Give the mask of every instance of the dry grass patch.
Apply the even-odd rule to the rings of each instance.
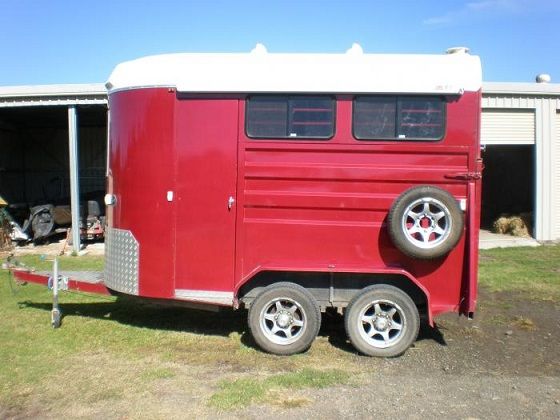
[[[291,395],[285,396],[286,393],[281,391],[270,391],[268,395],[268,403],[271,405],[276,406],[282,409],[292,409],[301,407],[312,403],[312,400],[303,396]]]
[[[264,379],[245,378],[221,381],[218,386],[219,390],[209,399],[208,405],[219,410],[228,410],[245,407],[252,404],[265,402],[271,404],[284,406],[288,405],[297,406],[302,405],[308,401],[298,396],[294,397],[291,393],[301,389],[312,388],[319,389],[347,383],[351,377],[349,373],[337,370],[320,370],[308,368],[292,372],[270,376]],[[277,396],[290,394],[288,398]]]
[[[536,326],[534,322],[530,319],[522,316],[516,316],[514,320],[513,324],[519,328],[528,331],[532,331],[536,330]]]
[[[156,380],[164,379],[168,379],[172,378],[176,376],[176,372],[170,368],[161,367],[163,368],[156,368],[148,369],[142,373],[141,378],[149,381]]]

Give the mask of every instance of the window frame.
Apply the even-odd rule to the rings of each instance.
[[[244,129],[246,137],[252,140],[274,140],[299,142],[308,140],[315,141],[328,141],[334,138],[336,134],[337,106],[337,99],[335,95],[329,94],[294,94],[282,93],[276,94],[253,94],[245,98],[245,116]],[[251,99],[256,97],[279,98],[286,98],[288,105],[287,125],[288,129],[294,118],[290,114],[290,102],[293,98],[300,99],[310,99],[317,98],[330,100],[332,104],[332,134],[329,136],[292,136],[288,135],[284,136],[257,136],[249,134],[249,108],[248,104]]]
[[[435,95],[397,95],[375,94],[363,94],[354,96],[352,100],[352,117],[351,124],[352,134],[355,140],[362,141],[396,142],[437,142],[441,141],[445,138],[447,130],[447,99],[445,96]],[[406,137],[402,138],[398,136],[398,131],[402,117],[399,111],[401,107],[400,101],[403,100],[420,99],[418,98],[433,99],[439,100],[442,104],[442,123],[441,136],[432,138],[422,137]],[[396,136],[392,137],[370,137],[358,136],[356,132],[356,126],[355,122],[356,114],[356,101],[361,98],[371,98],[373,97],[395,99],[395,130]]]

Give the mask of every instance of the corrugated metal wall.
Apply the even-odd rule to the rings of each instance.
[[[22,130],[20,137],[20,142],[23,148],[24,164],[20,171],[24,184],[24,188],[20,193],[20,201],[33,202],[56,202],[70,197],[68,149],[68,129],[42,129],[38,128],[31,130]],[[106,130],[105,127],[80,127],[79,132],[79,163],[80,193],[85,194],[93,191],[105,189]]]
[[[14,201],[14,197],[19,197],[22,186],[20,180],[20,176],[17,172],[18,168],[22,167],[23,163],[23,156],[21,148],[17,141],[18,137],[18,133],[16,129],[12,127],[5,126],[0,128],[0,194],[6,201],[10,202]]]
[[[83,127],[79,129],[79,156],[80,158],[79,167],[80,187],[81,193],[85,193],[97,191],[105,191],[106,149],[106,144],[107,128],[103,126],[99,127]]]
[[[19,133],[19,143],[21,144],[24,161],[23,167],[18,169],[23,185],[19,202],[39,203],[52,202],[69,195],[67,181],[68,175],[68,163],[67,130],[56,128],[35,128],[33,129],[21,129]]]
[[[500,144],[534,144],[535,140],[535,116],[533,111],[521,110],[484,109],[481,116],[481,143],[489,145]]]
[[[502,124],[501,130],[511,136],[510,120],[501,117],[510,113],[514,124],[517,124],[522,133],[513,137],[520,140],[527,136],[530,131],[528,124],[528,114],[534,115],[534,135],[536,168],[535,175],[535,227],[534,231],[536,239],[544,241],[560,239],[560,228],[558,227],[560,216],[560,146],[556,129],[558,119],[557,112],[560,107],[560,101],[557,96],[545,95],[541,96],[502,93],[498,94],[483,93],[482,105],[485,122],[481,122],[481,135],[488,135],[488,121],[493,119],[492,123],[495,125],[490,132],[494,134],[496,141],[502,142],[497,144],[520,144],[514,140],[509,143],[504,143],[505,136],[501,137],[498,133],[500,129],[498,122]],[[498,110],[504,113],[499,117],[494,117]]]
[[[554,197],[553,206],[554,212],[552,216],[553,224],[553,238],[560,239],[560,113],[556,109],[555,120],[555,134],[552,157],[554,163],[552,180]]]
[[[68,129],[64,127],[36,127],[30,128],[14,125],[8,129],[0,129],[0,193],[9,203],[27,203],[31,204],[69,202],[70,191],[69,184]],[[101,120],[101,125],[79,127],[79,162],[80,194],[86,194],[92,192],[105,190],[106,140],[106,127]]]
[[[555,216],[559,214],[560,208],[557,204],[557,196],[560,186],[556,183],[555,176],[555,169],[559,164],[559,158],[555,152],[558,146],[555,141],[555,124],[557,109],[557,101],[554,97],[545,98],[536,101],[536,136],[537,140],[536,149],[536,159],[537,161],[536,172],[537,191],[536,198],[537,205],[536,234],[537,239],[546,241],[560,239],[560,236],[555,233],[555,226],[557,223]]]

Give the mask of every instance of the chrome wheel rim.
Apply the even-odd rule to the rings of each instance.
[[[447,239],[451,233],[452,225],[451,215],[448,208],[439,200],[429,197],[423,197],[413,202],[405,209],[402,219],[402,229],[408,241],[412,243],[416,246],[423,249],[429,249],[437,247]]]
[[[276,344],[283,345],[288,345],[297,341],[303,334],[307,325],[307,320],[305,312],[300,304],[291,298],[282,297],[273,299],[266,304],[261,311],[260,316],[260,327],[267,339]]]
[[[404,334],[406,323],[406,319],[403,311],[400,306],[393,302],[388,300],[374,300],[363,308],[360,312],[358,318],[358,329],[362,338],[370,345],[377,348],[387,348],[395,345],[401,340]]]

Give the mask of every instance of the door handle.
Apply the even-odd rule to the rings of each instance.
[[[235,202],[235,198],[234,200],[233,196],[230,196],[228,200],[228,210],[231,210],[232,207]]]

